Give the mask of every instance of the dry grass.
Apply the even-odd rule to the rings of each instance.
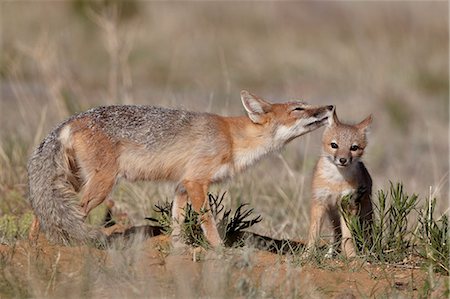
[[[448,4],[444,2],[366,2],[362,3],[294,2],[235,3],[217,2],[168,3],[158,2],[125,2],[117,9],[113,7],[102,9],[101,1],[74,0],[65,2],[5,2],[1,3],[0,106],[0,215],[25,215],[29,210],[26,200],[26,157],[52,127],[70,114],[101,104],[134,103],[169,106],[232,115],[244,113],[238,97],[240,89],[245,88],[270,99],[300,98],[313,103],[336,104],[342,120],[357,122],[372,112],[374,121],[365,158],[366,164],[374,180],[374,190],[389,187],[389,180],[403,182],[405,190],[438,199],[435,214],[448,212],[449,185],[448,180],[449,165]],[[247,201],[264,220],[255,227],[256,232],[279,238],[305,238],[309,221],[308,208],[312,168],[320,152],[320,130],[292,142],[279,156],[275,155],[228,183],[214,188],[213,193],[227,191],[229,195],[227,206],[234,207]],[[122,183],[112,196],[132,217],[133,224],[140,224],[146,216],[151,215],[153,203],[172,197],[173,186],[166,184],[134,184]],[[249,289],[243,296],[260,296]]]

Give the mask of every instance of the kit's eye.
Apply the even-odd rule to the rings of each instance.
[[[335,143],[333,142],[330,144],[331,148],[336,149],[338,148],[338,145]]]
[[[357,145],[352,145],[350,148],[351,151],[357,151],[359,148],[359,146]]]
[[[304,111],[305,109],[301,107],[297,107],[292,110],[294,111]]]

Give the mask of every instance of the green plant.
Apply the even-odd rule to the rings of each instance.
[[[374,212],[372,222],[369,227],[363,227],[357,216],[348,213],[345,207],[341,208],[346,223],[352,232],[356,244],[360,254],[376,261],[387,262],[401,262],[412,253],[412,248],[413,228],[409,223],[410,215],[418,203],[418,196],[414,194],[410,196],[405,192],[401,183],[393,184],[391,181],[388,193],[381,189],[377,193],[376,200],[373,201]],[[354,200],[355,194],[343,198],[341,203],[347,203]],[[371,238],[367,238],[368,234]]]
[[[374,261],[393,263],[403,262],[408,258],[417,254],[435,271],[449,275],[450,235],[448,217],[445,213],[437,217],[435,216],[436,198],[426,200],[423,206],[416,208],[419,201],[417,194],[408,195],[400,183],[395,184],[391,183],[389,192],[378,191],[376,201],[374,201],[374,215],[370,230],[371,240],[367,240],[367,234],[356,217],[347,212],[345,207],[355,196],[351,195],[342,199],[343,207],[341,211],[347,224],[351,230],[360,254]],[[418,219],[416,224],[411,225],[407,219]]]
[[[172,206],[173,202],[167,200],[163,202],[155,204],[153,209],[156,213],[156,217],[147,217],[146,219],[157,223],[167,235],[171,233],[172,211]]]
[[[254,218],[249,218],[253,212],[253,208],[248,209],[248,203],[241,203],[235,211],[231,217],[231,209],[225,209],[223,202],[226,193],[224,192],[220,197],[219,195],[215,196],[209,193],[208,198],[212,213],[216,221],[220,236],[225,240],[228,245],[232,245],[236,239],[244,229],[246,229],[262,221],[262,219],[260,215]]]
[[[27,210],[26,190],[24,182],[26,181],[26,168],[27,150],[30,145],[28,141],[19,136],[10,135],[0,140],[0,216],[11,214],[17,215],[23,213]]]
[[[426,199],[425,206],[418,210],[418,226],[416,236],[419,241],[418,251],[419,255],[425,259],[436,271],[444,273],[445,275],[449,275],[449,270],[450,240],[448,218],[447,214],[444,214],[437,218],[434,215],[436,204],[436,198],[432,199]]]
[[[185,209],[185,219],[182,228],[182,233],[187,244],[198,246],[207,246],[207,242],[204,237],[201,228],[200,215],[210,211],[213,215],[218,227],[219,233],[226,245],[230,246],[234,244],[244,229],[248,228],[262,221],[260,214],[252,219],[253,209],[247,209],[248,204],[240,204],[233,214],[231,209],[225,209],[223,202],[226,192],[221,195],[216,195],[208,194],[208,199],[210,207],[209,211],[205,209],[201,210],[200,214],[194,211],[189,203]],[[156,217],[147,217],[146,219],[157,223],[167,235],[171,232],[172,212],[172,202],[167,201],[156,204],[154,209],[157,214]]]
[[[33,216],[31,211],[20,216],[7,215],[0,217],[0,243],[10,243],[16,241],[14,240],[22,239],[26,237],[29,231]]]

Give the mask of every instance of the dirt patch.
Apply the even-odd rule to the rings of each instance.
[[[136,237],[125,245],[119,242],[107,249],[98,249],[84,246],[76,247],[66,247],[51,245],[41,236],[36,244],[31,244],[27,241],[19,241],[14,246],[0,245],[0,251],[2,268],[0,280],[0,298],[21,296],[30,297],[88,297],[92,298],[105,297],[180,297],[187,298],[208,297],[295,297],[299,296],[316,297],[356,298],[378,296],[405,296],[409,297],[434,296],[444,296],[448,285],[448,278],[436,275],[430,280],[426,271],[419,269],[403,269],[364,263],[360,261],[345,262],[338,260],[328,260],[319,267],[300,263],[297,256],[278,254],[249,247],[235,248],[225,248],[219,252],[187,248],[176,250],[171,249],[168,237],[163,235],[152,237]]]

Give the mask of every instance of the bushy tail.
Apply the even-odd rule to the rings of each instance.
[[[60,141],[57,135],[58,130],[55,130],[47,137],[33,153],[28,164],[29,192],[29,199],[35,214],[39,221],[40,227],[46,234],[49,241],[67,245],[77,243],[87,243],[104,240],[104,236],[100,231],[92,229],[85,225],[84,221],[84,217],[79,208],[76,195],[80,185],[79,180],[74,172],[73,165],[73,157],[70,157],[71,149],[66,148]]]

